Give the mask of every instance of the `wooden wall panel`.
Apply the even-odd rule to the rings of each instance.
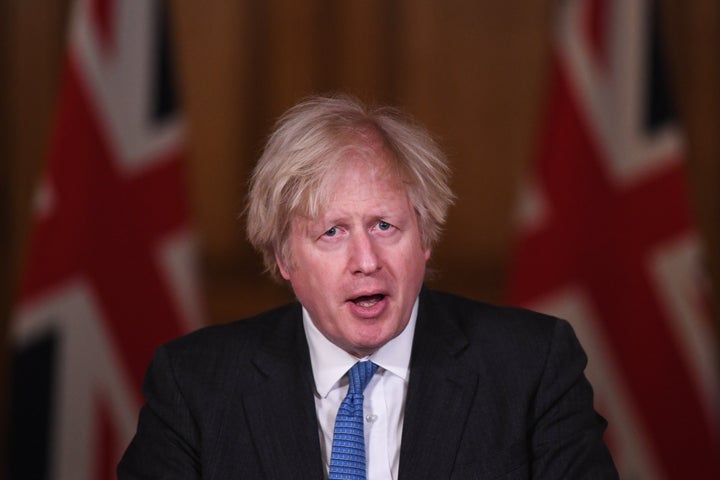
[[[388,102],[393,95],[394,61],[396,52],[397,24],[397,13],[396,2],[388,2],[384,0],[334,2],[337,13],[334,19],[330,19],[334,26],[329,30],[335,38],[326,38],[328,42],[335,45],[332,62],[323,63],[323,71],[333,80],[328,85],[329,90],[342,89],[373,103]]]
[[[678,108],[685,130],[692,197],[696,216],[705,245],[705,266],[708,277],[708,285],[714,305],[716,326],[720,335],[720,136],[718,132],[720,128],[720,3],[715,0],[697,0],[690,2],[679,2],[666,0],[662,2],[664,9],[664,24],[667,35],[667,48],[670,57]]]
[[[246,128],[241,101],[241,93],[249,87],[242,60],[249,56],[243,33],[247,30],[245,13],[238,3],[213,0],[200,3],[186,0],[176,0],[173,12],[176,37],[176,55],[187,126],[187,139],[189,154],[188,168],[199,230],[202,231],[202,249],[209,258],[224,258],[233,254],[242,238],[239,230],[228,228],[227,221],[237,215],[237,207],[241,201],[238,185],[244,177],[238,155]]]
[[[53,2],[41,9],[32,2],[13,1],[4,1],[2,9],[2,64],[0,72],[3,76],[2,85],[4,89],[0,106],[3,129],[1,151],[4,177],[0,184],[4,191],[2,197],[10,201],[10,207],[2,220],[8,223],[0,226],[6,247],[0,258],[7,259],[2,268],[5,281],[14,276],[24,250],[23,245],[29,217],[31,193],[48,144],[53,107],[57,91],[67,8],[66,2]],[[4,283],[0,287],[6,302],[0,306],[4,311],[15,287]]]
[[[322,56],[326,55],[327,45],[319,41],[327,25],[322,14],[320,3],[316,1],[300,2],[289,0],[272,0],[266,3],[267,16],[263,18],[264,34],[260,44],[265,46],[266,71],[261,72],[267,85],[267,106],[273,117],[280,114],[300,98],[316,91],[320,82],[321,73],[318,68]]]

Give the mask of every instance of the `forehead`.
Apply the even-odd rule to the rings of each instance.
[[[335,202],[340,201],[351,193],[366,192],[386,193],[390,190],[399,193],[406,193],[406,187],[403,177],[389,152],[382,147],[378,149],[349,149],[339,159],[337,163],[322,180],[319,190],[320,209],[328,208]]]
[[[334,210],[336,206],[363,202],[367,205],[385,202],[392,202],[399,198],[406,199],[406,189],[401,177],[385,162],[379,159],[357,158],[350,158],[341,164],[335,173],[328,180],[326,187],[327,194],[324,196],[321,210]]]

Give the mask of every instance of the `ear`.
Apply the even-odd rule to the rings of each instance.
[[[425,259],[427,261],[429,260],[431,255],[431,251],[429,247],[428,249],[426,249],[424,253]]]
[[[275,256],[275,260],[282,277],[286,280],[290,281],[289,269],[279,254],[276,251]]]

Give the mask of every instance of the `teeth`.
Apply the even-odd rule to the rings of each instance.
[[[359,297],[353,301],[355,304],[364,308],[368,308],[375,305],[385,297],[382,295],[373,295],[369,296]]]
[[[377,302],[376,298],[371,300],[366,300],[358,302],[358,305],[362,307],[370,307],[376,304]]]

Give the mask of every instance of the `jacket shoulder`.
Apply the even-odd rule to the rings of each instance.
[[[281,355],[285,352],[296,351],[299,336],[303,334],[300,304],[289,304],[246,319],[204,327],[173,340],[159,347],[154,355],[154,363],[160,358],[166,358],[176,374],[190,378],[197,376],[204,377],[203,381],[218,377],[237,375],[233,370],[245,371],[247,366],[260,351],[274,351]]]
[[[420,300],[425,299],[428,310],[434,310],[435,315],[445,317],[464,330],[469,329],[529,330],[536,334],[544,331],[550,331],[556,327],[558,323],[566,323],[565,321],[549,315],[519,307],[499,305],[471,299],[451,293],[429,290],[425,290]]]
[[[453,294],[435,291],[424,291],[420,301],[425,300],[425,305],[420,307],[427,321],[424,325],[437,335],[446,338],[448,342],[458,347],[463,344],[482,357],[501,358],[514,357],[513,361],[525,358],[532,362],[539,361],[546,356],[553,345],[559,341],[575,344],[577,340],[572,327],[567,321],[545,314],[517,307],[497,305],[470,299]]]
[[[231,347],[235,351],[244,344],[257,344],[270,335],[275,335],[292,329],[294,322],[301,318],[300,304],[292,303],[259,314],[245,319],[233,321],[228,323],[206,326],[170,341],[163,346],[169,351],[178,353],[183,352],[208,350],[213,351],[227,347]]]

